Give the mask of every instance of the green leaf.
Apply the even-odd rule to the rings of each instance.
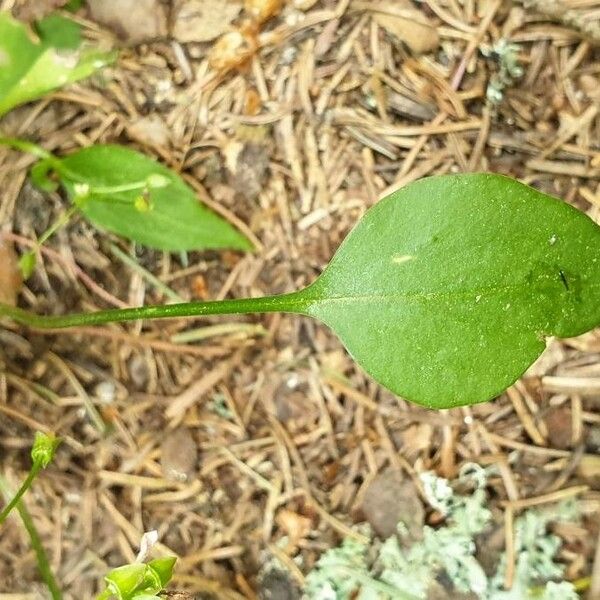
[[[129,600],[144,580],[147,568],[145,564],[135,564],[131,564],[116,568],[109,572],[104,578],[110,591],[114,595],[120,600]]]
[[[84,183],[89,186],[89,193],[80,208],[88,219],[98,226],[149,247],[172,251],[212,248],[227,248],[250,250],[252,246],[248,239],[226,221],[200,203],[194,191],[176,174],[152,159],[130,149],[113,145],[97,145],[75,152],[62,160],[61,178],[72,200],[76,195],[75,185]]]
[[[36,43],[30,39],[25,26],[11,17],[8,12],[0,12],[0,116],[20,104],[34,100],[58,88],[87,77],[97,70],[114,61],[115,53],[101,51],[81,45],[73,47],[75,32],[72,26],[57,21],[60,17],[47,19],[41,23],[41,33],[45,38]]]
[[[35,269],[37,261],[36,253],[33,251],[26,251],[20,258],[18,264],[22,275],[24,280],[29,279],[33,273]]]
[[[424,179],[395,192],[370,209],[343,243],[327,268],[313,285],[296,295],[296,302],[307,302],[296,310],[322,320],[337,333],[350,353],[365,370],[390,390],[412,401],[433,408],[445,408],[488,400],[512,384],[543,351],[547,336],[572,337],[600,325],[600,227],[577,209],[506,177],[490,174],[468,174]]]
[[[152,570],[158,578],[162,587],[164,588],[172,578],[173,574],[173,570],[177,559],[176,557],[163,557],[152,560],[148,564],[148,568]]]
[[[55,14],[51,14],[36,23],[36,30],[40,38],[44,45],[52,46],[58,49],[75,50],[81,45],[81,27],[71,19],[65,18]]]

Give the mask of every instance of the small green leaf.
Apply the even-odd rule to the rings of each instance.
[[[148,563],[148,567],[156,574],[163,588],[169,583],[173,575],[173,571],[177,558],[175,557],[163,557],[152,560]]]
[[[55,14],[51,14],[36,23],[35,28],[43,44],[61,50],[77,50],[81,43],[81,28],[77,23],[70,19]]]
[[[584,214],[565,203],[508,178],[488,173],[426,178],[397,191],[370,209],[342,244],[331,262],[315,283],[295,296],[307,305],[296,310],[325,321],[339,336],[352,356],[380,383],[407,399],[432,408],[445,408],[485,401],[497,395],[514,382],[544,350],[547,336],[572,337],[600,325],[600,227]]]
[[[36,432],[34,442],[31,453],[32,461],[45,469],[53,459],[56,451],[62,440],[53,434],[45,434],[41,432]]]
[[[97,70],[114,61],[116,53],[102,51],[79,44],[73,48],[76,33],[74,27],[65,25],[65,19],[49,17],[40,24],[42,34],[44,38],[37,43],[31,40],[24,25],[14,19],[6,12],[0,12],[0,116],[16,106],[36,99],[49,92],[89,76]]]
[[[32,166],[30,173],[32,183],[40,190],[48,192],[53,192],[57,190],[59,186],[58,182],[50,177],[53,172],[53,165],[51,160],[43,159]]]
[[[65,5],[63,8],[68,11],[71,12],[75,12],[80,9],[84,2],[84,0],[69,0]]]
[[[35,269],[37,261],[36,254],[34,251],[26,251],[20,258],[18,264],[22,275],[24,280],[29,279],[33,273]]]
[[[200,203],[194,191],[176,174],[152,159],[130,149],[114,145],[97,145],[77,151],[62,160],[62,172],[63,182],[70,196],[74,198],[76,185],[85,182],[89,187],[89,195],[80,208],[87,218],[100,227],[147,246],[163,250],[174,251],[214,248],[226,248],[249,250],[253,247],[248,239],[226,221]]]
[[[138,589],[140,585],[144,580],[147,568],[145,564],[138,564],[136,563],[116,568],[109,572],[104,578],[110,591],[114,595],[120,600],[129,600]]]

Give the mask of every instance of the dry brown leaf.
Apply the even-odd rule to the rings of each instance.
[[[206,42],[214,40],[231,29],[231,24],[237,17],[241,11],[242,6],[240,2],[229,0],[180,0],[174,7],[172,35],[180,42]]]
[[[252,56],[254,49],[251,39],[240,31],[236,30],[225,34],[215,43],[210,52],[208,57],[210,66],[215,69],[225,71],[239,66]]]
[[[289,538],[289,546],[296,547],[298,543],[310,533],[312,526],[312,522],[310,518],[305,517],[287,509],[282,509],[277,513],[276,520],[277,523],[287,535]]]
[[[369,8],[376,23],[385,30],[407,45],[414,53],[419,54],[435,50],[439,44],[439,37],[433,23],[420,11],[414,8],[408,0],[396,0],[392,2],[356,2],[352,5],[357,8]]]
[[[22,286],[22,278],[18,263],[18,258],[11,244],[0,238],[0,302],[14,306],[18,295]]]
[[[283,4],[282,0],[245,0],[244,5],[245,9],[257,22],[262,23],[279,13]]]

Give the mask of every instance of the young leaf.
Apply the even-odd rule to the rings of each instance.
[[[76,152],[62,159],[61,179],[72,199],[76,196],[76,185],[83,182],[89,187],[89,193],[80,206],[85,216],[98,226],[150,247],[171,251],[190,250],[208,248],[227,248],[250,250],[252,246],[248,239],[227,222],[200,203],[194,191],[176,174],[156,161],[130,149],[114,145],[96,145]]]
[[[49,18],[40,23],[41,40],[37,43],[31,40],[24,25],[12,18],[8,12],[0,12],[0,116],[20,104],[34,100],[55,89],[87,77],[97,70],[111,63],[116,58],[113,52],[104,52],[79,44],[75,45],[75,35],[79,38],[79,31],[75,31],[74,24],[65,25],[64,19]]]
[[[41,40],[45,45],[52,46],[57,49],[75,50],[81,45],[81,30],[79,25],[72,20],[55,14],[52,14],[45,17],[36,23],[35,28]]]
[[[304,312],[325,322],[336,332],[357,362],[379,382],[401,396],[433,408],[444,408],[489,400],[514,382],[543,351],[546,336],[568,337],[578,335],[600,324],[600,228],[592,220],[569,205],[508,178],[490,173],[426,178],[397,191],[369,210],[338,250],[332,261],[316,282],[300,294],[307,303]]]

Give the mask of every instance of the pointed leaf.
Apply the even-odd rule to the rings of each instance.
[[[78,33],[72,25],[61,24],[55,19],[46,20],[41,23],[41,32],[43,39],[37,42],[31,40],[24,25],[14,19],[6,12],[0,12],[0,116],[20,104],[34,100],[49,92],[89,76],[97,70],[114,61],[116,55],[111,52],[103,52],[80,44],[73,50],[73,45]],[[57,42],[59,47],[51,45]]]
[[[397,191],[370,209],[344,242],[324,272],[314,284],[299,294],[306,306],[297,310],[321,319],[336,332],[357,362],[379,382],[405,398],[430,407],[443,408],[474,403],[492,398],[514,382],[543,351],[546,336],[571,337],[600,325],[600,228],[590,218],[568,205],[506,177],[490,174],[471,174],[428,178]]]
[[[148,563],[148,567],[155,573],[159,580],[162,587],[166,586],[172,578],[173,574],[173,570],[177,559],[176,557],[163,557],[152,560]]]
[[[247,250],[253,248],[249,240],[225,220],[200,203],[194,191],[176,174],[154,160],[128,148],[111,145],[97,145],[75,152],[61,161],[65,171],[60,174],[72,199],[76,197],[76,183],[83,183],[89,186],[89,194],[82,206],[82,211],[89,220],[101,227],[147,246],[164,250],[175,251],[211,248],[229,248]],[[125,191],[111,192],[107,190],[118,188]]]
[[[120,600],[129,600],[144,580],[147,568],[145,564],[129,564],[114,569],[107,574],[104,578],[110,591]]]

